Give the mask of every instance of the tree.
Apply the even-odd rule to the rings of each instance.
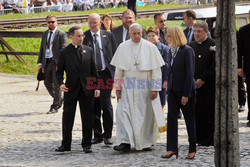
[[[232,167],[232,166],[236,167],[240,166],[239,157],[239,135],[238,122],[237,83],[237,56],[236,37],[235,14],[235,4],[234,0],[217,0],[217,7],[216,28],[215,32],[216,42],[216,91],[215,114],[215,135],[214,139],[215,145],[215,155],[214,159],[216,167],[223,167],[227,166]]]

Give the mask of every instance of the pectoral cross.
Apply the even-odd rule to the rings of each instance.
[[[136,69],[140,69],[138,68],[139,64],[140,63],[135,62],[134,66],[136,66]]]

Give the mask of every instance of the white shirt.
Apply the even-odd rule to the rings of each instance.
[[[95,33],[91,31],[90,30],[93,39],[94,51],[97,49],[95,49],[96,45],[95,47],[94,37],[95,39],[94,34],[97,34],[96,39],[99,44],[101,56],[102,66],[103,67],[101,71],[105,70],[106,68],[105,60],[104,57],[102,47],[102,43],[100,33],[100,29],[99,31]]]
[[[50,45],[49,49],[46,49],[46,53],[48,52],[51,54],[47,57],[46,55],[46,58],[52,58],[53,56],[52,48],[53,44],[53,42],[56,30],[57,30],[57,26],[52,32],[50,43]],[[47,42],[48,42],[50,34],[50,31],[47,36]]]
[[[123,42],[126,41],[126,36],[128,32],[128,31],[123,25]]]

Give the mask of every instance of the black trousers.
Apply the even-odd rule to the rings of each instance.
[[[136,0],[128,0],[128,7],[127,5],[128,9],[129,9],[133,11],[135,15],[137,15],[136,4]]]
[[[182,96],[183,92],[179,92],[169,91],[168,96],[168,107],[167,126],[168,124],[167,133],[167,151],[171,151],[178,152],[178,121],[177,117],[178,113],[181,109],[183,113],[187,129],[188,134],[189,148],[189,153],[194,152],[196,152],[196,135],[195,114],[195,90],[194,90],[191,97],[189,99],[188,97],[188,102],[184,107],[181,103]]]
[[[51,59],[47,59],[46,65],[44,69],[44,73],[45,77],[44,80],[44,84],[46,88],[49,93],[53,98],[53,104],[51,105],[51,109],[59,109],[62,105],[62,101],[63,101],[61,96],[61,92],[59,87],[58,82],[56,75],[56,63]]]
[[[98,72],[99,77],[104,83],[105,88],[103,87],[100,88],[100,97],[94,99],[94,116],[93,121],[94,137],[97,138],[104,138],[109,139],[112,137],[113,121],[113,108],[111,102],[111,98],[112,84],[113,82],[108,85],[106,83],[106,81],[112,79],[112,77],[108,69],[106,67],[106,70]],[[101,116],[103,120],[103,125],[104,131],[102,134]],[[108,88],[107,87],[107,86],[110,87],[110,89]]]
[[[244,106],[246,102],[246,95],[245,88],[243,80],[243,78],[238,75],[238,103],[239,105],[243,105]]]
[[[247,93],[247,97],[248,109],[248,113],[247,120],[249,120],[250,122],[250,101],[249,97],[250,93],[250,74],[246,74],[245,77],[246,75],[246,81]]]
[[[93,102],[94,98],[87,97],[84,93],[82,89],[80,87],[79,92],[77,98],[71,98],[71,96],[67,93],[65,93],[63,112],[63,116],[62,120],[63,124],[63,135],[62,146],[66,147],[67,148],[71,148],[72,136],[72,132],[75,116],[76,111],[77,101],[79,101],[80,110],[82,125],[82,144],[81,142],[82,147],[91,146],[92,132],[92,126],[93,120],[92,122],[93,114]]]

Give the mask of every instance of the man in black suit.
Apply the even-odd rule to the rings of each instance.
[[[183,20],[185,24],[187,27],[184,31],[184,33],[187,39],[188,44],[189,43],[196,40],[194,38],[193,27],[196,21],[196,13],[192,10],[191,9],[186,11],[183,14]]]
[[[208,32],[208,24],[204,21],[197,21],[194,25],[194,36],[195,40],[189,44],[193,49],[195,53],[195,70],[194,77],[196,82],[196,86],[197,98],[195,106],[196,126],[196,141],[198,145],[205,146],[213,146],[214,144],[213,140],[214,136],[215,110],[215,55],[215,41],[207,36]]]
[[[99,90],[92,89],[88,87],[89,83],[91,77],[97,79],[97,72],[95,63],[94,58],[94,54],[93,49],[89,47],[82,44],[84,36],[82,31],[80,27],[74,25],[69,31],[69,38],[71,39],[72,43],[62,50],[60,54],[61,56],[59,60],[58,66],[57,73],[58,82],[60,86],[60,90],[64,92],[63,124],[63,136],[62,145],[54,151],[62,152],[71,150],[72,132],[74,121],[77,103],[79,101],[82,125],[82,134],[83,136],[81,144],[85,153],[89,153],[92,152],[91,147],[92,129],[93,107],[94,97],[98,97],[100,94]],[[66,72],[67,79],[65,85],[63,81],[64,72]]]
[[[154,22],[157,27],[160,31],[160,36],[159,38],[160,42],[166,45],[168,45],[168,44],[165,37],[167,32],[166,21],[166,15],[165,17],[164,13],[158,13],[154,15]]]
[[[46,21],[49,29],[44,32],[42,38],[38,60],[38,72],[40,69],[44,69],[45,78],[44,81],[45,86],[49,93],[53,98],[53,103],[50,108],[49,112],[46,114],[50,114],[58,112],[58,110],[61,106],[63,101],[56,76],[56,67],[58,63],[59,57],[59,53],[61,49],[67,46],[68,42],[67,34],[59,29],[57,27],[57,21],[56,17],[52,15],[48,15],[46,18]]]
[[[249,97],[250,93],[250,49],[249,45],[250,41],[250,24],[248,24],[240,28],[239,33],[238,53],[238,75],[242,77],[245,75],[246,79],[247,91],[248,98],[247,96],[248,108],[248,115],[247,119],[248,121],[246,125],[249,127],[250,127],[250,101]],[[250,18],[250,9],[249,11],[249,20]],[[243,62],[242,60],[243,58]]]
[[[191,9],[186,11],[183,14],[183,20],[184,22],[187,27],[184,31],[183,29],[185,35],[187,39],[187,42],[190,43],[193,41],[195,41],[193,30],[193,27],[196,22],[196,13],[192,10]],[[208,32],[207,36],[210,38],[211,38],[211,35],[209,31]]]
[[[99,85],[101,93],[100,98],[96,98],[94,102],[94,117],[93,121],[94,121],[93,127],[94,131],[94,137],[91,144],[94,144],[100,143],[104,140],[105,145],[110,145],[114,142],[111,141],[113,125],[113,108],[111,102],[111,93],[114,75],[115,70],[114,66],[110,65],[110,63],[116,50],[116,44],[115,39],[112,33],[104,30],[100,30],[100,17],[98,13],[93,13],[89,15],[88,22],[89,30],[84,33],[85,37],[83,43],[84,44],[94,49],[95,55],[95,60],[99,77],[101,81]],[[102,116],[103,122],[104,133],[102,133],[101,119],[101,109],[103,112]]]
[[[129,9],[128,9],[124,11],[121,18],[122,19],[122,23],[123,25],[118,26],[114,27],[112,32],[113,32],[114,35],[116,40],[117,46],[121,45],[119,44],[121,43],[131,38],[130,37],[128,34],[128,32],[130,25],[132,25],[135,21],[135,15],[133,11]],[[143,31],[142,38],[146,39],[147,41],[147,38],[146,29],[142,27]]]

